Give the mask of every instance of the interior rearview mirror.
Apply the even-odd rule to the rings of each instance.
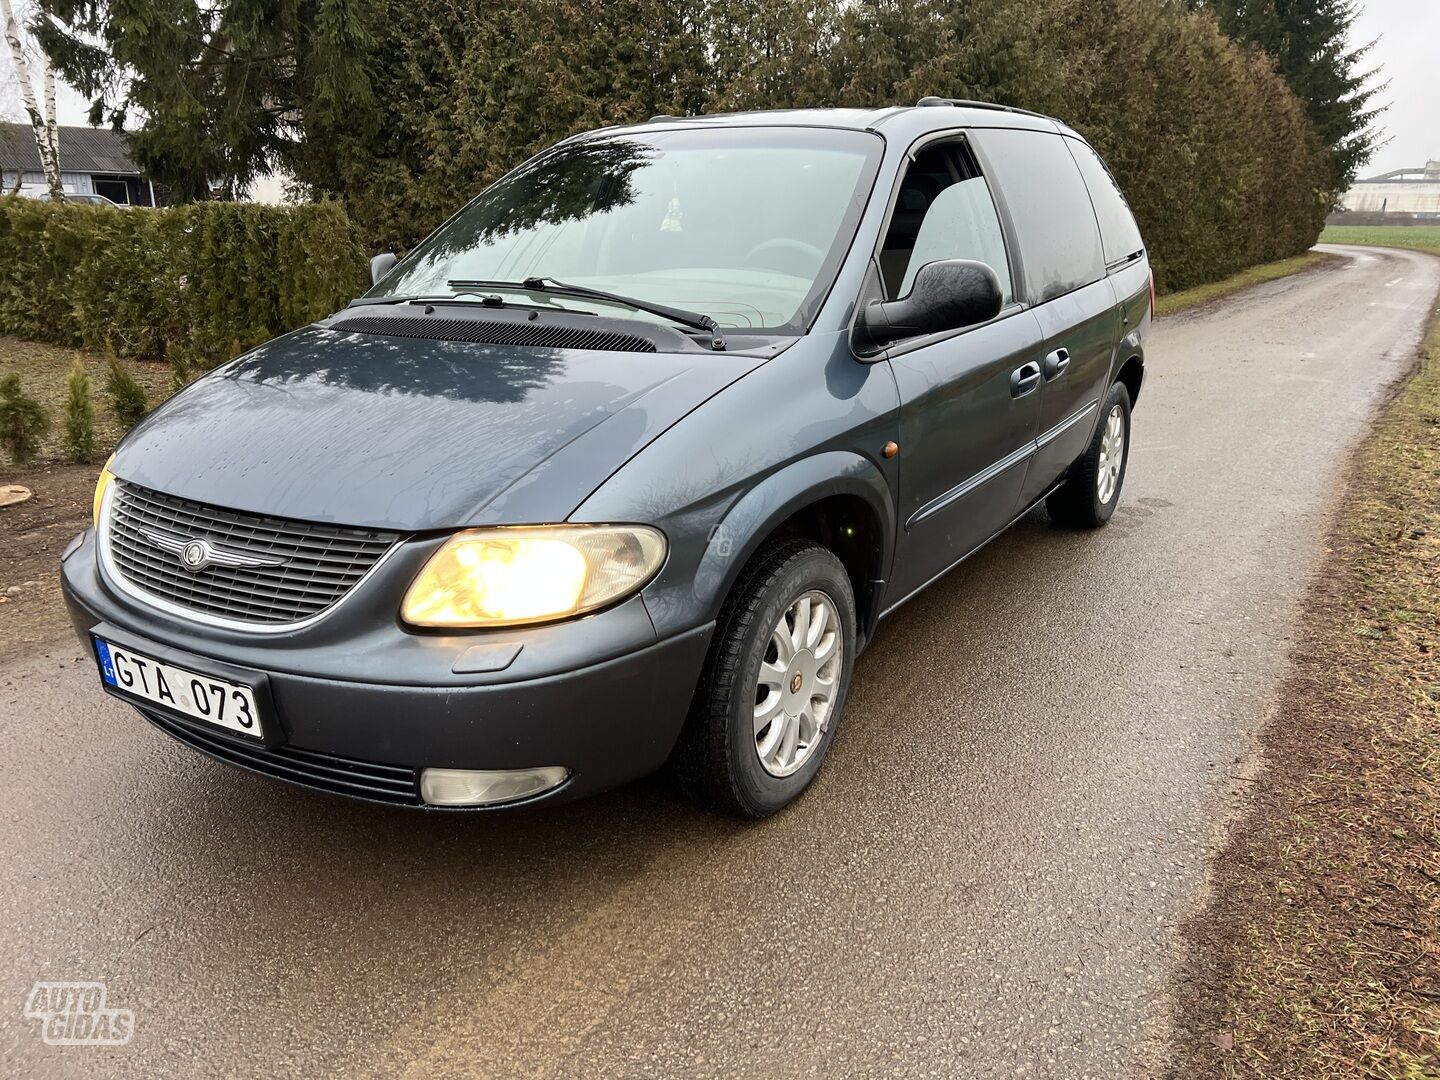
[[[985,322],[996,317],[1003,306],[1003,296],[996,273],[986,264],[968,260],[942,260],[923,265],[916,274],[909,294],[899,299],[870,301],[856,319],[852,340],[855,351],[861,357],[873,356],[895,341],[962,328]]]
[[[384,252],[374,256],[370,261],[370,271],[373,285],[377,285],[390,271],[398,262],[397,256],[391,252]]]

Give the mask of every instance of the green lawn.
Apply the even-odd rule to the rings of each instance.
[[[1440,225],[1428,226],[1352,226],[1334,225],[1325,227],[1320,238],[1320,243],[1351,244],[1410,248],[1440,252]]]

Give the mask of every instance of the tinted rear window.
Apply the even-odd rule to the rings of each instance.
[[[1124,261],[1143,250],[1144,245],[1137,225],[1121,191],[1107,168],[1093,149],[1082,141],[1067,138],[1066,142],[1073,154],[1090,194],[1100,229],[1105,262],[1109,265]]]
[[[1085,184],[1063,138],[1057,134],[1013,129],[993,129],[975,133],[992,164],[993,177],[1008,207],[1018,236],[1028,297],[1036,304],[1062,295],[1104,277],[1105,267],[1095,215]]]

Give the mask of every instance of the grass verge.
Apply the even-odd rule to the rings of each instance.
[[[1307,252],[1299,256],[1251,267],[1229,278],[1158,297],[1156,301],[1156,316],[1168,315],[1228,296],[1243,289],[1309,269],[1330,260],[1333,256],[1317,252]]]
[[[1292,669],[1261,738],[1265,765],[1248,818],[1234,831],[1215,865],[1212,903],[1186,927],[1188,950],[1172,1071],[1179,1077],[1380,1078],[1440,1077],[1440,740],[1440,318],[1432,322],[1418,373],[1403,386],[1350,464],[1346,493],[1307,603]]]
[[[97,465],[108,455],[123,433],[114,415],[109,398],[104,389],[108,373],[107,360],[74,350],[0,336],[0,377],[16,373],[25,392],[38,400],[51,417],[51,429],[40,447],[39,462],[58,460],[62,455],[63,417],[66,378],[76,357],[80,357],[91,380],[96,422]],[[144,386],[153,408],[170,395],[173,384],[172,369],[165,363],[125,360],[123,364]],[[0,475],[23,473],[0,454]]]
[[[1318,242],[1322,243],[1401,247],[1440,253],[1440,226],[1326,226]]]

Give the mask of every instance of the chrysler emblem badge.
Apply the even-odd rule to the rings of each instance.
[[[790,684],[790,689],[792,694],[799,692],[802,684],[802,674],[798,671],[793,674]]]
[[[192,572],[197,572],[207,567],[211,560],[211,551],[207,542],[202,539],[194,539],[185,543],[180,552],[180,562],[185,569]]]
[[[251,555],[214,546],[202,538],[181,538],[168,533],[143,531],[142,535],[154,546],[175,556],[181,568],[192,573],[197,573],[212,566],[243,569],[250,568],[270,568],[282,566],[286,561],[284,557]]]

